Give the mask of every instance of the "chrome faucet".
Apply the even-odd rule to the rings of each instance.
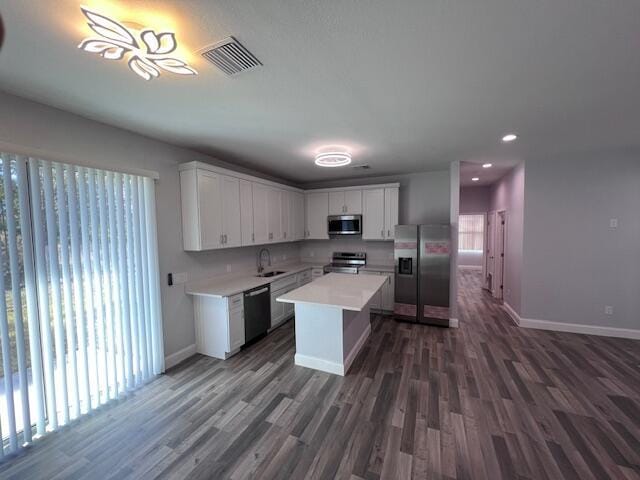
[[[258,255],[257,262],[258,273],[263,273],[264,269],[262,262],[263,252],[266,252],[268,257],[268,266],[271,266],[271,259],[269,250],[267,248],[263,248],[259,251]]]

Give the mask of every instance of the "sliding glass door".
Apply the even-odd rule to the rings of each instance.
[[[0,312],[1,369],[0,374],[0,427],[4,443],[0,454],[14,451],[34,437],[55,429],[138,386],[163,370],[163,361],[156,230],[154,181],[150,178],[5,154],[1,154],[0,211]]]

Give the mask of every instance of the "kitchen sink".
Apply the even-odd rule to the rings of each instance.
[[[267,277],[271,277],[279,275],[286,273],[285,271],[270,271],[272,272],[267,272],[256,275],[258,277],[263,277],[261,278]]]

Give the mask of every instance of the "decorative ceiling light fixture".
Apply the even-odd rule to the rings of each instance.
[[[471,179],[474,183],[475,182],[479,181],[479,177],[474,177]]]
[[[517,135],[513,133],[509,133],[509,134],[504,135],[502,139],[503,142],[508,143],[513,141],[517,139],[518,137]]]
[[[85,7],[81,7],[82,12],[88,20],[88,26],[100,36],[85,39],[79,44],[78,48],[91,53],[96,53],[108,60],[122,60],[127,54],[129,68],[135,73],[147,81],[159,76],[162,70],[172,73],[183,75],[197,75],[197,72],[184,61],[169,55],[176,50],[177,46],[174,32],[157,33],[150,29],[145,29],[138,32],[132,28],[127,28],[114,20],[92,11]]]
[[[330,151],[332,152],[328,152],[318,153],[315,158],[315,164],[322,167],[338,167],[345,166],[351,163],[351,154],[347,152]]]
[[[484,168],[490,168],[492,167],[492,163],[486,163],[481,166]]]

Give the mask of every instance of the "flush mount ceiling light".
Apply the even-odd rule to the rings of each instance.
[[[315,164],[322,167],[338,167],[345,166],[351,163],[351,154],[347,152],[330,151],[332,152],[325,152],[317,154],[315,158]]]
[[[474,183],[475,182],[479,181],[479,177],[474,177],[471,179]]]
[[[120,60],[127,56],[129,69],[147,81],[159,76],[162,71],[183,75],[197,75],[197,72],[184,61],[169,55],[177,49],[177,45],[174,32],[165,32],[157,33],[149,28],[138,31],[133,28],[128,28],[114,20],[90,10],[85,7],[81,7],[82,12],[88,20],[87,25],[99,36],[84,39],[77,47],[91,53],[96,53],[108,60]]]
[[[484,168],[488,168],[492,167],[492,164],[490,163],[486,163],[481,166]]]
[[[516,134],[512,133],[511,133],[504,135],[502,139],[503,142],[508,143],[513,141],[517,139],[518,138]]]

